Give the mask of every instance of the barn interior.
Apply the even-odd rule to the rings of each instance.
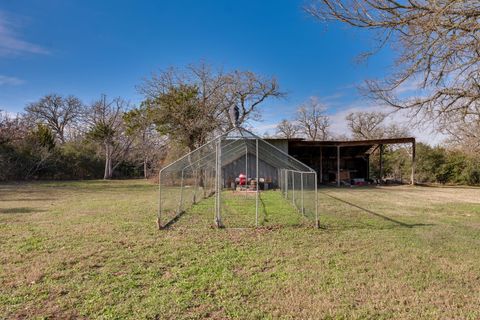
[[[414,183],[415,157],[415,138],[411,137],[405,138],[380,139],[370,140],[340,141],[309,141],[297,138],[295,139],[268,139],[268,142],[274,145],[313,169],[317,172],[319,183],[340,185],[345,184],[366,184],[374,182],[382,183],[383,154],[384,146],[389,145],[407,144],[411,146],[412,153],[412,165],[411,182]],[[380,173],[378,177],[373,177],[370,172],[370,167],[371,155],[375,153],[379,153],[379,159]]]

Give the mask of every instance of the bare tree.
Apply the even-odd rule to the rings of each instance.
[[[297,116],[296,120],[298,124],[300,132],[301,132],[309,139],[314,141],[321,140],[325,140],[328,138],[329,134],[330,121],[329,117],[325,114],[326,108],[320,103],[316,97],[311,97],[308,102],[300,106],[297,111]]]
[[[450,119],[450,121],[442,122],[441,130],[449,135],[447,142],[453,149],[459,149],[468,154],[475,155],[480,154],[480,116],[471,115],[467,117],[460,117],[460,119]]]
[[[126,128],[122,117],[124,112],[128,106],[127,102],[120,98],[115,98],[109,102],[104,94],[99,100],[94,102],[88,109],[87,116],[87,121],[89,125],[88,137],[93,140],[99,143],[104,153],[105,159],[104,179],[111,179],[114,171],[119,164],[125,159],[129,152],[133,141],[133,137],[125,133]]]
[[[291,139],[296,137],[299,131],[299,128],[297,124],[293,121],[287,120],[288,119],[284,119],[277,125],[276,130],[277,135],[278,135],[287,139]]]
[[[207,64],[201,63],[197,65],[190,65],[184,69],[171,68],[167,70],[152,74],[151,78],[145,80],[137,89],[144,95],[149,108],[154,114],[154,121],[158,128],[182,145],[186,146],[191,150],[204,143],[215,130],[227,131],[234,126],[228,113],[233,107],[237,107],[240,113],[238,122],[242,124],[251,119],[259,119],[258,108],[262,102],[271,97],[280,97],[282,94],[275,79],[264,78],[247,71],[235,71],[226,73],[221,70],[216,70]]]
[[[27,114],[26,117],[33,122],[46,124],[63,144],[66,140],[66,131],[69,125],[73,125],[76,120],[79,119],[82,114],[83,106],[80,100],[73,96],[62,97],[61,95],[55,94],[50,94],[45,96],[38,101],[30,104],[25,109]]]
[[[347,115],[346,118],[347,124],[351,132],[354,139],[376,139],[384,137],[385,131],[382,125],[386,117],[386,114],[381,112],[377,112],[353,112]]]
[[[392,44],[398,53],[396,68],[390,77],[382,81],[367,81],[367,87],[372,97],[398,109],[408,109],[434,120],[443,117],[480,115],[480,7],[477,1],[456,0],[440,1],[410,0],[406,1],[384,0],[314,0],[305,10],[324,22],[339,21],[356,28],[373,30],[380,44],[375,48],[367,55],[374,53],[388,43]],[[402,85],[417,84],[416,98],[401,96]]]
[[[0,109],[0,146],[7,143],[12,142],[16,142],[20,137],[25,135],[26,128],[22,124],[19,117],[12,117],[6,112]]]
[[[371,112],[353,112],[347,115],[346,118],[347,124],[351,132],[354,139],[366,140],[371,139],[406,137],[410,135],[409,130],[404,126],[398,123],[386,123],[387,114],[382,112],[373,111]]]
[[[391,138],[406,137],[410,137],[411,135],[409,128],[402,124],[396,123],[389,123],[384,125],[384,138]]]
[[[272,97],[276,98],[283,97],[285,94],[280,91],[278,83],[275,78],[266,78],[249,71],[235,71],[226,75],[227,82],[226,99],[225,109],[223,111],[224,118],[228,116],[228,112],[230,108],[235,107],[239,109],[240,113],[238,122],[241,124],[251,119],[259,120],[261,117],[258,111],[258,106],[267,99]],[[227,129],[233,128],[232,127],[231,121],[228,121]]]

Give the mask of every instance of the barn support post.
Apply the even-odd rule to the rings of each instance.
[[[382,144],[380,144],[379,153],[380,151],[379,160],[379,184],[382,184],[383,174],[383,153],[384,145]]]
[[[318,197],[317,180],[317,174],[315,171],[314,175],[315,175],[314,181],[315,201],[315,223],[317,228],[319,228],[320,227],[318,209]]]
[[[411,185],[415,185],[415,178],[416,160],[416,143],[414,140],[412,143],[412,156],[411,173]]]
[[[323,151],[321,146],[320,149],[320,183],[323,183]]]
[[[340,147],[341,146],[337,145],[337,185],[339,188],[341,184],[340,179]]]
[[[258,226],[258,220],[259,198],[259,156],[258,151],[259,153],[258,143],[258,139],[256,139],[256,218],[255,225]]]
[[[370,180],[370,154],[367,154],[367,159],[366,174],[367,180]]]

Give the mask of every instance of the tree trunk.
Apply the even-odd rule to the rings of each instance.
[[[144,178],[146,179],[148,178],[147,167],[148,160],[146,156],[144,158],[143,168],[144,166]]]
[[[111,149],[109,143],[105,144],[105,164],[104,179],[111,179],[112,175],[112,168]]]

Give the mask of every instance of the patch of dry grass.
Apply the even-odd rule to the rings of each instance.
[[[372,188],[320,189],[321,230],[312,229],[311,222],[296,216],[274,192],[265,196],[265,209],[268,213],[267,227],[214,229],[210,227],[213,217],[210,204],[196,206],[168,230],[158,231],[155,224],[157,187],[142,181],[130,181],[0,184],[0,318],[37,318],[174,319],[225,318],[258,319],[262,318],[361,319],[476,319],[480,317],[480,249],[480,189],[465,188],[392,187]],[[244,210],[232,200],[230,216],[225,217],[226,222],[248,226],[254,221],[249,210]]]

